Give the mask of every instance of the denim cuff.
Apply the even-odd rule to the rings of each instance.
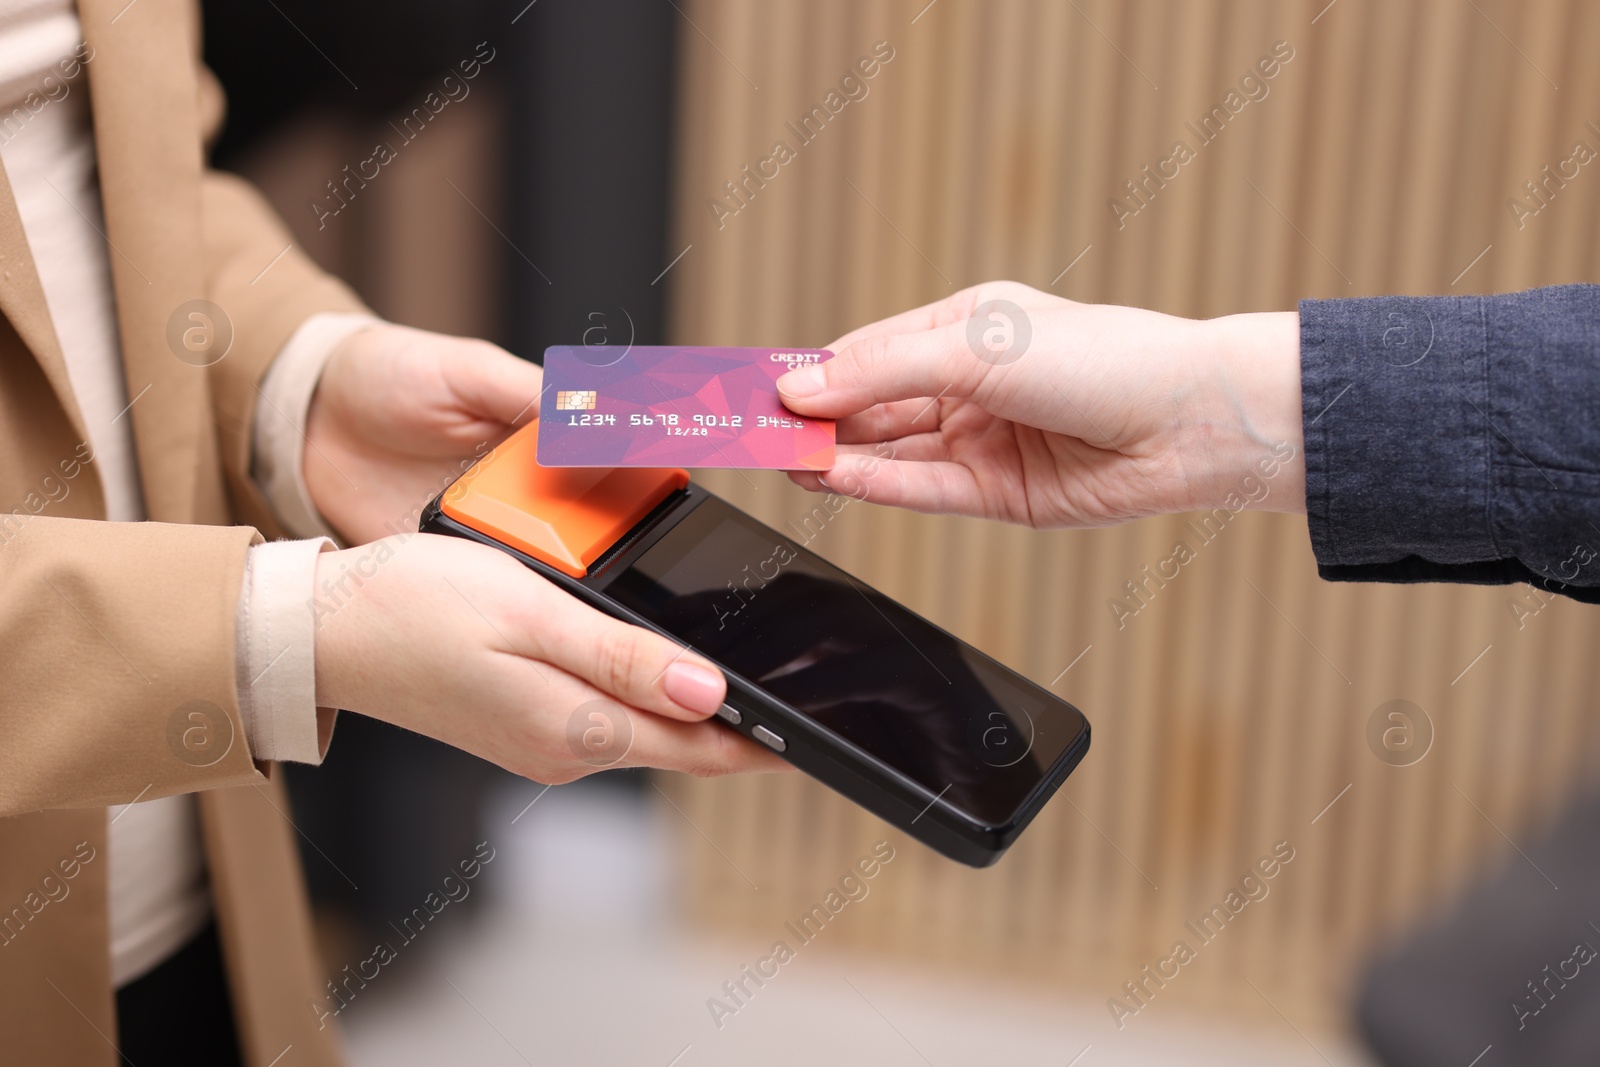
[[[1599,598],[1600,572],[1600,313],[1600,286],[1559,287],[1493,297],[1389,297],[1301,302],[1302,401],[1310,536],[1322,578],[1340,581],[1532,583],[1588,601]]]

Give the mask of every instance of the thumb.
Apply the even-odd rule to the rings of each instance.
[[[937,396],[954,397],[970,396],[982,382],[991,365],[978,358],[968,346],[965,324],[955,323],[938,329],[904,334],[882,334],[859,338],[822,363],[790,371],[778,379],[777,388],[785,405],[800,414],[826,418],[842,418],[887,401]]]
[[[476,344],[450,363],[449,385],[461,404],[475,417],[510,426],[520,426],[538,416],[544,369],[491,344]]]

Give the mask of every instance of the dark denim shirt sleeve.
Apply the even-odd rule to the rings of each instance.
[[[1600,285],[1570,285],[1495,296],[1370,298],[1301,302],[1302,401],[1310,536],[1322,578],[1335,581],[1529,583],[1585,601],[1600,602]]]

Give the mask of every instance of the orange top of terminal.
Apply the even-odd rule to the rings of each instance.
[[[447,516],[574,577],[583,577],[595,561],[672,492],[685,488],[690,478],[686,470],[665,468],[542,467],[536,462],[537,420],[520,429],[475,464],[445,492],[440,508]]]

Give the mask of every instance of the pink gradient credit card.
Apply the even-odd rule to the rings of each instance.
[[[754,468],[785,470],[827,470],[835,463],[834,421],[797,416],[782,405],[774,383],[791,368],[825,362],[832,353],[813,349],[681,346],[572,346],[546,348],[537,455],[542,466]]]

